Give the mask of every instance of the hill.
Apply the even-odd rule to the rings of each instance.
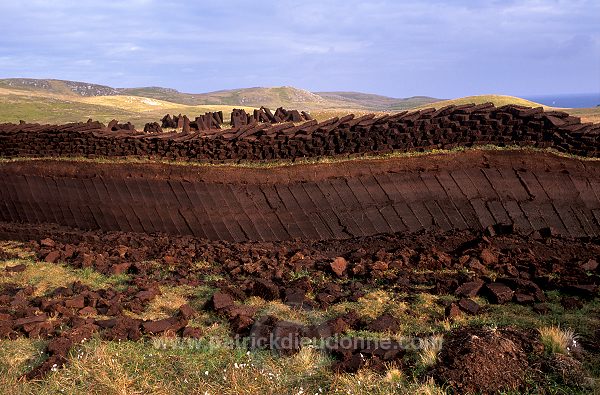
[[[257,107],[264,106],[275,108],[280,106],[312,110],[323,109],[348,108],[375,111],[397,111],[428,103],[432,103],[441,100],[434,98],[421,96],[408,98],[393,98],[379,95],[356,92],[312,92],[287,86],[267,88],[259,87],[229,90],[224,90],[199,94],[182,93],[175,90],[156,87],[121,89],[124,94],[147,97],[190,105],[206,104],[241,105]]]
[[[475,104],[482,104],[487,102],[491,102],[497,106],[501,106],[511,104],[533,107],[540,107],[550,108],[541,104],[517,97],[502,95],[478,95],[476,96],[469,96],[461,98],[439,101],[418,106],[414,109],[431,108],[429,107],[439,108],[450,105],[461,105],[474,103]]]
[[[0,79],[0,122],[17,122],[22,119],[30,122],[49,123],[61,123],[86,120],[92,118],[106,123],[112,119],[127,120],[141,127],[146,123],[159,120],[165,113],[185,114],[194,117],[208,111],[223,111],[227,117],[233,108],[244,108],[249,111],[263,105],[272,108],[281,106],[310,111],[316,119],[321,120],[350,113],[361,114],[391,112],[414,108],[441,107],[451,104],[494,102],[498,106],[510,103],[531,106],[540,106],[540,104],[511,96],[489,95],[473,96],[450,100],[442,100],[420,96],[402,99],[355,92],[321,92],[315,93],[291,87],[234,89],[200,94],[181,93],[173,89],[156,87],[119,89],[108,86],[75,81],[23,79]],[[568,110],[573,114],[581,117],[583,121],[600,122],[600,107],[595,108]]]
[[[306,109],[325,108],[339,105],[339,103],[333,103],[319,96],[308,91],[292,87],[275,87],[271,88],[256,87],[252,88],[225,90],[199,94],[190,94],[170,92],[166,94],[170,101],[180,102],[176,96],[177,94],[194,104],[213,104],[257,107],[264,106],[274,108],[282,106],[291,108]],[[161,98],[159,94],[151,97]],[[122,91],[131,94],[127,89]],[[160,91],[154,91],[160,94]]]
[[[121,89],[122,94],[148,97],[183,104],[192,105],[213,104],[237,106],[246,106],[257,107],[264,106],[272,108],[284,107],[308,110],[327,108],[339,108],[348,107],[347,103],[339,100],[331,100],[305,90],[292,87],[275,87],[269,88],[259,87],[217,91],[213,92],[195,94],[178,92],[177,90],[154,87],[141,88]]]
[[[552,109],[553,107],[546,106],[538,103],[517,97],[501,95],[480,95],[476,96],[470,96],[462,98],[440,101],[413,108],[416,109],[420,109],[432,107],[439,108],[449,105],[459,105],[472,103],[479,104],[490,102],[494,103],[497,106],[501,106],[509,104],[513,104],[532,107],[543,107],[547,109]],[[565,110],[572,115],[580,117],[583,122],[589,122],[600,123],[600,106],[596,107],[588,108],[560,109],[561,110]]]
[[[182,113],[194,117],[208,111],[222,111],[228,116],[234,106],[206,105],[190,106],[143,97],[119,95],[99,96],[84,96],[73,93],[56,94],[47,89],[41,90],[16,88],[10,89],[0,86],[0,123],[24,121],[40,123],[62,123],[84,121],[90,118],[106,123],[113,119],[124,121],[130,121],[140,128],[146,123],[160,120],[166,113],[177,114]],[[242,107],[249,111],[253,109],[248,107]]]
[[[51,94],[71,96],[73,95],[85,97],[117,95],[121,93],[116,89],[108,86],[88,83],[84,82],[48,79],[39,79],[15,78],[13,79],[0,79],[0,87],[20,90],[32,92],[43,92]]]
[[[418,106],[441,101],[440,99],[424,96],[418,96],[407,98],[394,98],[373,94],[369,94],[357,92],[316,92],[316,94],[326,99],[342,103],[348,108],[360,108],[377,110],[382,111],[400,111]]]
[[[323,92],[315,93],[289,86],[279,87],[258,87],[226,90],[204,93],[184,93],[171,88],[155,87],[120,88],[83,82],[47,79],[36,79],[17,78],[0,80],[0,88],[36,94],[58,96],[65,98],[82,97],[113,96],[134,96],[148,98],[187,106],[207,105],[244,106],[255,107],[266,106],[271,108],[284,107],[305,110],[340,109],[353,109],[371,111],[395,111],[441,100],[427,97],[414,97],[401,99],[357,92]]]

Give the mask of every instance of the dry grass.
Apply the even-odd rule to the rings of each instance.
[[[355,374],[351,375],[345,374],[336,376],[334,383],[327,393],[340,394],[407,394],[430,395],[445,395],[446,391],[442,388],[436,385],[432,378],[428,378],[424,381],[413,379],[408,381],[403,372],[392,366],[386,373],[382,375],[373,372],[368,369],[361,369]]]
[[[136,342],[125,342],[121,343],[92,340],[72,351],[69,366],[50,374],[43,382],[18,382],[18,375],[27,370],[31,359],[36,359],[41,346],[28,340],[22,340],[11,344],[19,344],[5,353],[0,351],[0,388],[10,389],[12,393],[29,393],[46,394],[69,393],[108,394],[184,394],[193,393],[226,394],[287,393],[318,392],[320,383],[327,383],[329,359],[317,351],[308,348],[289,358],[280,358],[264,352],[248,353],[242,349],[215,346],[195,349],[192,343],[173,348],[155,348],[152,343]],[[17,352],[22,356],[18,361],[13,359]]]
[[[24,286],[34,286],[34,296],[41,296],[58,287],[67,286],[78,280],[83,284],[95,289],[111,287],[120,289],[127,280],[127,275],[109,276],[105,276],[88,268],[84,269],[74,269],[64,265],[41,262],[36,262],[32,260],[19,260],[0,261],[0,271],[4,272],[4,269],[8,266],[13,266],[19,264],[26,264],[26,270],[22,272],[18,273],[3,274],[0,278],[0,284],[5,283],[14,283]]]
[[[429,377],[423,384],[419,385],[415,388],[415,394],[424,395],[444,395],[448,393],[445,390],[437,385],[432,377]]]
[[[400,151],[384,154],[369,154],[350,158],[346,156],[307,158],[302,158],[294,160],[271,160],[257,161],[217,162],[174,161],[162,159],[152,159],[140,157],[99,157],[95,158],[75,157],[44,157],[36,158],[24,157],[8,158],[0,157],[0,164],[9,163],[35,161],[50,161],[81,163],[116,164],[159,164],[192,167],[239,168],[262,169],[273,169],[285,167],[320,164],[334,164],[357,161],[364,161],[421,157],[436,155],[445,155],[475,151],[494,151],[540,153],[550,154],[557,157],[575,159],[588,162],[600,161],[600,157],[586,157],[560,152],[551,148],[543,148],[511,146],[501,147],[493,145],[484,145],[472,147],[457,147],[449,150],[443,149],[404,152]]]
[[[260,316],[265,316],[270,315],[282,320],[305,323],[309,322],[308,317],[311,313],[304,310],[293,308],[279,301],[266,301],[258,297],[252,297],[247,300],[247,304],[259,309],[257,314]]]
[[[223,111],[225,117],[229,116],[233,108],[242,108],[248,111],[253,111],[251,107],[223,105],[186,105],[150,98],[123,95],[111,96],[84,97],[79,95],[17,89],[0,88],[0,122],[17,122],[21,119],[31,122],[46,123],[84,122],[89,118],[106,123],[113,119],[118,119],[123,122],[131,121],[141,130],[145,123],[159,121],[166,113],[177,114],[186,114],[191,118],[210,111]]]
[[[570,354],[570,349],[576,341],[577,337],[574,331],[570,329],[563,329],[558,326],[546,326],[539,329],[541,341],[547,353],[555,354],[554,353],[566,354],[566,355]]]
[[[131,315],[138,319],[149,320],[155,320],[167,318],[173,316],[181,306],[187,303],[189,298],[194,294],[194,290],[188,286],[169,287],[161,286],[160,288],[161,294],[154,298],[148,305],[145,311],[138,315]]]
[[[386,373],[384,379],[384,381],[391,384],[395,384],[402,383],[406,378],[404,374],[400,369],[393,367],[391,367]]]
[[[418,362],[421,367],[426,368],[436,364],[438,355],[441,350],[443,342],[443,335],[435,335],[428,338],[424,338],[421,343],[421,347],[419,351],[419,358]]]
[[[584,122],[600,123],[600,106],[590,108],[583,108],[569,109],[568,111],[571,115],[580,117],[583,123]]]
[[[359,299],[356,307],[356,311],[360,316],[369,318],[374,319],[381,315],[386,309],[390,304],[392,297],[389,292],[382,290],[377,290],[369,293]]]

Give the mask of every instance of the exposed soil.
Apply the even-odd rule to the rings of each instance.
[[[509,328],[495,330],[491,329],[483,329],[465,328],[453,332],[446,337],[436,367],[432,370],[433,375],[439,383],[451,386],[454,391],[461,394],[494,393],[501,391],[510,391],[523,390],[526,386],[526,376],[537,374],[537,367],[533,366],[535,359],[540,360],[543,348],[538,339],[538,335],[533,331],[526,331]]]
[[[467,230],[480,231],[496,225],[510,225],[522,233],[546,231],[558,235],[576,237],[594,237],[600,234],[600,162],[561,158],[550,154],[521,151],[504,152],[472,151],[448,155],[284,167],[273,169],[250,169],[227,167],[205,167],[150,164],[102,164],[55,161],[27,161],[1,164],[0,169],[0,221],[23,223],[54,223],[81,229],[187,235],[213,240],[244,241],[318,240],[341,239],[399,232]]]

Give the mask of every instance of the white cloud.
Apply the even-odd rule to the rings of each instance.
[[[58,0],[51,1],[33,0],[25,7],[17,2],[0,1],[0,14],[9,15],[0,26],[0,74],[59,74],[61,78],[77,77],[106,83],[183,86],[194,82],[199,89],[218,89],[224,86],[262,85],[268,82],[289,85],[307,84],[316,89],[362,89],[371,91],[393,89],[395,84],[411,91],[405,94],[423,94],[426,88],[463,91],[466,79],[485,88],[491,86],[489,74],[500,75],[499,82],[508,87],[526,84],[542,84],[518,76],[521,70],[538,70],[547,62],[560,63],[562,72],[578,77],[581,82],[566,76],[552,76],[554,81],[587,86],[594,67],[600,58],[600,2],[592,0],[459,1],[323,0],[306,0],[301,3],[289,0],[261,2],[257,7],[240,0],[226,0],[207,6],[202,2],[145,0],[120,1]],[[179,72],[199,74],[193,81],[180,82]]]

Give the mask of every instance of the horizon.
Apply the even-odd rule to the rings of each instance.
[[[208,7],[181,0],[158,2],[154,0],[135,0],[118,4],[107,4],[96,0],[47,2],[35,0],[27,8],[11,3],[0,4],[0,11],[10,16],[3,25],[0,41],[0,74],[30,78],[72,80],[111,86],[136,87],[155,86],[172,88],[182,92],[209,92],[253,86],[295,86],[312,92],[333,91],[365,92],[396,98],[419,96],[446,98],[470,96],[486,93],[524,97],[533,96],[600,93],[600,3],[588,0],[569,2],[561,0],[491,1],[484,4],[443,0],[424,2],[406,1],[401,4],[387,0],[370,3],[333,1],[323,4],[310,0],[298,6],[290,2],[268,2],[263,6],[244,8],[244,2],[232,0]]]
[[[484,92],[477,94],[464,96],[446,97],[441,97],[416,94],[415,95],[402,97],[394,96],[388,96],[373,92],[355,91],[344,89],[325,91],[312,91],[302,87],[289,85],[269,86],[245,86],[228,89],[220,89],[212,91],[194,92],[183,91],[167,86],[114,86],[102,83],[87,81],[82,81],[68,80],[56,78],[40,78],[3,76],[0,80],[17,80],[21,79],[38,80],[48,80],[63,81],[104,86],[115,89],[164,89],[177,91],[179,93],[194,95],[207,94],[221,92],[250,89],[265,89],[288,88],[303,90],[313,94],[326,93],[355,93],[381,96],[393,99],[406,99],[416,97],[428,97],[436,99],[449,100],[473,96],[486,96],[490,95],[501,96],[511,96],[523,98],[531,97],[548,98],[556,96],[568,97],[569,96],[597,96],[600,100],[600,91],[596,92],[582,92],[578,93],[568,92],[548,93],[529,95],[518,96],[518,95],[501,94],[490,92]]]

